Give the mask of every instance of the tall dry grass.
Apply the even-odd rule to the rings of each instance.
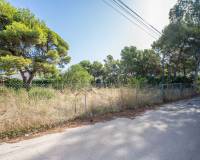
[[[150,87],[141,89],[137,88],[112,88],[92,89],[73,92],[67,89],[61,92],[53,89],[47,88],[33,88],[28,93],[25,89],[16,90],[5,88],[0,88],[0,138],[7,136],[13,136],[17,135],[21,133],[30,131],[34,128],[39,128],[42,126],[52,126],[56,124],[65,122],[78,116],[85,115],[85,113],[91,113],[93,115],[98,114],[102,114],[106,112],[116,112],[122,110],[126,108],[135,108],[148,105],[158,104],[163,102],[163,94],[159,88],[154,88]],[[165,99],[170,101],[190,96],[194,93],[192,89],[178,90],[170,89],[165,91]]]

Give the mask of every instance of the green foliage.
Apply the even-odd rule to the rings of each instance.
[[[36,74],[41,73],[48,74],[46,73],[56,74],[58,71],[57,67],[64,67],[70,61],[70,57],[67,54],[69,47],[67,43],[56,33],[47,27],[45,23],[36,18],[34,14],[27,9],[20,9],[13,7],[8,3],[2,0],[0,2],[0,63],[1,61],[0,69],[3,70],[9,74],[16,72],[20,72],[21,75],[25,84],[30,85],[33,79]],[[25,77],[25,73],[29,74],[28,78]]]
[[[172,78],[170,83],[181,83],[190,84],[194,81],[193,77],[189,77],[177,76],[179,77],[175,77],[177,78],[175,79]]]
[[[121,60],[115,60],[112,55],[108,55],[104,61],[104,65],[97,61],[92,62],[85,60],[86,61],[81,61],[79,64],[93,76],[95,81],[92,81],[98,83],[100,83],[99,84],[103,82],[105,86],[119,86],[122,84],[128,84],[129,78],[134,77],[132,76],[141,77],[156,77],[160,74],[161,68],[160,62],[160,58],[159,54],[157,54],[152,50],[139,50],[138,51],[136,47],[130,46],[132,47],[126,47],[122,50],[121,55]]]
[[[200,25],[200,1],[198,0],[179,0],[175,6],[171,9],[169,14],[171,22],[173,23],[182,22],[190,24],[193,24]]]
[[[199,28],[200,24],[200,0],[189,0],[185,1],[181,0],[170,10],[170,18],[171,22],[163,31],[163,33],[159,40],[153,44],[153,48],[161,53],[163,57],[163,63],[165,70],[167,69],[168,79],[172,79],[172,73],[173,75],[173,79],[176,79],[177,76],[181,77],[182,76],[187,77],[194,76],[194,82],[196,82],[198,77],[200,61],[200,32]]]
[[[33,42],[33,44],[39,43],[40,34],[39,30],[32,28],[30,28],[21,22],[15,22],[15,21],[11,24],[6,26],[5,29],[0,32],[0,35],[1,39],[5,41],[4,43],[6,42],[11,42],[13,43],[8,45],[11,45],[8,47],[4,45],[5,49],[10,47],[13,46],[15,50],[15,52],[20,52],[19,46],[22,45],[21,43],[24,43],[24,45],[30,46]],[[9,43],[5,43],[7,44]]]
[[[9,55],[5,55],[7,56],[0,56],[0,69],[6,71],[6,74],[9,75],[15,73],[16,70],[19,69],[26,67],[27,67],[31,64],[31,60],[26,58],[15,56]]]
[[[92,73],[91,68],[92,70],[92,65],[90,61],[88,60],[84,60],[79,63],[86,71],[87,69],[87,72],[91,74]]]
[[[120,61],[118,60],[116,60],[112,57],[114,56],[108,55],[106,59],[104,61],[104,71],[103,80],[105,84],[106,82],[107,86],[118,84],[121,82],[119,82],[120,76]]]
[[[160,72],[160,67],[161,69],[160,62],[160,58],[158,54],[157,54],[152,50],[147,50],[141,51],[143,50],[137,50],[137,48],[132,46],[130,47],[125,47],[121,52],[121,67],[126,77],[133,76],[144,76],[142,77],[154,76],[158,75]]]
[[[55,98],[55,92],[51,89],[45,88],[33,87],[35,88],[31,88],[29,92],[28,91],[29,97],[30,98],[34,100],[48,100],[53,98],[54,96]]]
[[[81,65],[77,64],[78,65],[74,65],[70,67],[68,71],[64,74],[63,79],[65,84],[66,84],[73,89],[78,89],[89,86],[90,85],[92,80],[92,76],[88,73],[88,71],[84,69]]]
[[[13,19],[13,17],[16,13],[17,10],[8,3],[6,1],[2,0],[0,0],[0,30],[4,29],[6,25],[10,24]]]
[[[93,83],[96,83],[96,81],[102,79],[104,75],[104,71],[103,64],[101,62],[95,61],[92,63],[91,62],[87,60],[84,60],[79,63],[84,69],[88,71],[88,73],[92,75],[94,79],[93,78]]]
[[[137,68],[138,64],[139,66],[138,61],[139,53],[136,47],[130,46],[132,47],[125,47],[121,52],[121,61],[123,72],[125,72],[127,74],[132,76],[135,75],[135,68]]]
[[[129,78],[128,81],[128,85],[135,87],[139,86],[140,87],[141,87],[147,84],[148,82],[149,81],[145,78],[141,78],[139,77],[137,78]]]
[[[91,73],[95,79],[98,78],[102,77],[104,73],[103,66],[103,64],[97,61],[94,61],[92,65],[91,66]]]
[[[51,87],[54,83],[55,80],[51,79],[52,80],[48,79],[35,79],[37,80],[33,80],[32,85],[32,86],[43,87]]]
[[[10,88],[19,89],[23,88],[23,84],[22,80],[17,79],[13,78],[14,79],[9,79],[5,81],[5,86]]]

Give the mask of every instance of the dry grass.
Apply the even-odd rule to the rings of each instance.
[[[187,98],[195,95],[196,94],[193,88],[187,88],[183,89],[179,90],[181,89],[166,89],[164,93],[164,101],[169,102],[181,99]]]
[[[96,89],[92,89],[85,91],[77,92],[73,92],[69,90],[66,90],[62,92],[53,89],[33,88],[29,93],[22,89],[17,91],[10,89],[4,88],[0,88],[0,138],[3,138],[7,136],[13,137],[30,131],[34,128],[39,128],[42,126],[53,126],[56,124],[62,123],[87,113],[94,115],[102,114],[106,112],[116,112],[124,109],[131,108],[137,108],[143,106],[145,106],[162,103],[163,102],[162,95],[160,89],[154,88],[137,89],[135,88],[114,88]],[[187,97],[192,95],[193,91],[190,89],[186,89],[181,92],[177,90],[165,90],[165,99],[169,101]]]

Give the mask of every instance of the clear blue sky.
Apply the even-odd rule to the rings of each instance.
[[[8,0],[11,4],[17,7],[28,8],[39,18],[45,21],[47,25],[60,35],[69,43],[70,47],[69,55],[73,58],[71,64],[77,63],[82,60],[87,59],[92,61],[97,60],[102,61],[108,54],[112,54],[116,58],[120,58],[120,52],[123,47],[133,45],[139,48],[139,49],[150,48],[151,45],[154,39],[149,36],[143,31],[132,24],[123,17],[104,4],[101,0]],[[176,2],[176,0],[123,0],[128,4],[134,9],[135,9],[150,23],[160,30],[168,24],[168,14],[169,10]]]

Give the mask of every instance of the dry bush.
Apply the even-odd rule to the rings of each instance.
[[[42,125],[51,125],[55,123],[59,123],[69,119],[73,117],[72,113],[73,95],[68,94],[66,95],[52,89],[51,91],[44,89],[45,92],[49,92],[50,94],[54,93],[55,95],[56,96],[50,98],[50,99],[46,97],[42,97],[38,98],[38,94],[36,93],[35,92],[36,97],[33,97],[34,94],[29,95],[29,93],[24,90],[14,91],[9,92],[9,94],[6,92],[2,94],[1,93],[0,102],[0,132],[28,129],[31,128],[36,127],[36,128]],[[40,90],[39,92],[41,94],[42,94]]]
[[[42,126],[52,126],[56,124],[61,123],[85,114],[86,113],[99,114],[103,114],[107,112],[116,112],[128,108],[134,108],[138,107],[145,106],[162,103],[162,93],[159,88],[150,87],[141,89],[137,88],[106,88],[85,90],[73,92],[73,91],[67,89],[61,92],[60,91],[48,88],[34,88],[28,92],[24,89],[16,90],[4,88],[0,88],[0,133],[0,137],[7,136],[7,133],[18,134],[18,132],[21,132],[29,130],[33,128],[38,128]],[[184,89],[180,94],[180,90],[165,90],[165,98],[169,101],[182,98],[181,96],[185,98],[192,95],[193,91],[190,89]]]
[[[170,89],[165,89],[164,94],[164,101],[168,101],[168,102],[177,100],[187,98],[192,96],[196,93],[195,92],[193,88],[182,88],[184,89],[174,88],[174,89],[172,88]]]

